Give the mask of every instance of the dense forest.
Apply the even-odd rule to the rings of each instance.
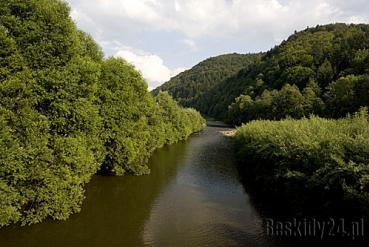
[[[84,186],[96,172],[103,174],[145,174],[149,172],[146,162],[154,150],[166,144],[170,144],[186,138],[192,133],[200,130],[205,126],[205,121],[196,110],[182,108],[166,93],[161,93],[154,97],[150,94],[146,83],[132,65],[121,59],[111,58],[105,59],[102,51],[89,35],[77,29],[70,17],[70,9],[64,1],[52,0],[0,1],[0,197],[0,227],[11,223],[30,224],[39,222],[47,218],[58,219],[66,219],[71,214],[79,211],[84,197]]]
[[[254,63],[260,56],[260,54],[239,54],[233,53],[210,58],[203,61],[196,65],[191,69],[181,73],[153,91],[155,95],[160,91],[168,91],[182,106],[195,108],[201,112],[207,114],[210,107],[209,102],[211,96],[209,92],[225,80],[230,77],[237,75],[239,71]]]
[[[203,108],[194,102],[193,106],[204,114],[231,122],[237,125],[255,119],[281,119],[287,116],[298,118],[312,114],[327,117],[339,118],[356,111],[361,107],[369,105],[369,25],[362,24],[358,25],[336,24],[331,24],[308,29],[294,34],[279,45],[264,54],[253,63],[243,69],[235,75],[227,78],[202,95],[201,100],[206,99],[206,103],[211,108]],[[169,93],[175,91],[173,84]],[[176,98],[176,94],[171,94]]]

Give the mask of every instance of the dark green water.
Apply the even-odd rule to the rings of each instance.
[[[129,176],[121,177],[95,177],[87,187],[86,197],[81,213],[74,215],[67,221],[50,221],[28,227],[13,226],[0,230],[0,247],[65,247],[146,246],[260,246],[276,246],[265,237],[262,225],[262,219],[255,209],[238,178],[228,139],[222,136],[219,131],[226,129],[217,127],[207,127],[203,132],[194,135],[185,142],[163,148],[155,153],[150,162],[152,170],[151,175],[138,177]]]

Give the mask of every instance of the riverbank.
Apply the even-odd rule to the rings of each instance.
[[[264,220],[260,215],[239,180],[230,139],[222,136],[220,132],[229,130],[228,128],[206,127],[203,131],[194,134],[187,140],[158,149],[150,159],[148,166],[151,170],[151,174],[147,176],[133,176],[113,177],[95,176],[86,188],[87,193],[81,212],[74,215],[65,221],[47,221],[34,225],[25,227],[13,226],[0,230],[0,246],[19,247],[49,247],[51,242],[54,247],[76,247],[87,246],[91,247],[116,246],[176,246],[180,247],[197,246],[212,246],[216,247],[231,246],[289,247],[291,245],[276,245],[265,234],[262,224]]]
[[[246,177],[249,182],[263,194],[277,195],[290,204],[292,209],[301,214],[321,215],[326,217],[344,215],[359,217],[366,217],[369,210],[369,171],[368,167],[369,159],[369,130],[368,115],[366,111],[361,111],[354,116],[338,120],[331,120],[315,117],[310,119],[273,121],[254,121],[240,127],[235,138],[236,151],[240,164],[241,176]]]
[[[220,132],[223,136],[232,138],[236,136],[237,132],[237,130],[235,129],[231,130],[221,131]]]

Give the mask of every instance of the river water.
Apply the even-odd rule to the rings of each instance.
[[[26,227],[12,226],[0,230],[0,247],[81,247],[85,246],[92,247],[161,246],[166,247],[179,246],[280,246],[266,237],[263,227],[263,220],[239,181],[229,140],[218,131],[227,130],[223,127],[208,127],[204,130],[190,137],[187,141],[165,147],[157,151],[150,160],[151,174],[146,176],[101,177],[96,175],[86,187],[86,196],[81,213],[74,215],[66,221],[47,221],[43,223]]]

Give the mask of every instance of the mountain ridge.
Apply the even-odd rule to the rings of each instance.
[[[269,97],[275,99],[277,94],[287,85],[295,86],[284,90],[296,93],[300,106],[290,106],[301,109],[310,109],[300,113],[294,113],[288,110],[281,117],[289,116],[298,118],[312,114],[328,117],[342,117],[349,113],[357,111],[359,107],[369,105],[368,101],[359,92],[361,87],[366,88],[367,79],[369,68],[369,24],[354,24],[334,23],[336,24],[321,25],[296,32],[278,45],[264,53],[254,54],[254,60],[246,66],[240,69],[235,73],[230,73],[228,77],[223,78],[199,93],[196,98],[189,98],[184,94],[178,98],[177,89],[183,87],[178,80],[172,80],[157,89],[167,91],[181,104],[193,107],[205,115],[237,124],[254,119],[264,118],[271,119],[276,117],[272,114],[266,115],[265,111],[283,111],[281,103],[275,102],[267,107],[258,108],[259,100],[263,100],[262,94],[267,102]],[[302,106],[307,104],[309,99],[302,95],[309,83],[308,91],[314,89],[314,95],[309,96],[315,103],[322,105],[314,109],[310,106]],[[359,96],[350,98],[351,102],[342,102],[343,98],[351,97],[344,92],[352,90]],[[248,115],[247,119],[234,121],[234,115]],[[345,89],[341,93],[337,85],[344,84]],[[347,82],[335,83],[345,77]],[[250,100],[250,107],[243,106]],[[342,106],[334,108],[334,103]],[[249,96],[251,100],[240,97]],[[196,71],[192,69],[188,73]],[[351,75],[353,78],[346,78]],[[171,83],[171,87],[166,86]],[[189,100],[190,104],[186,104]]]

